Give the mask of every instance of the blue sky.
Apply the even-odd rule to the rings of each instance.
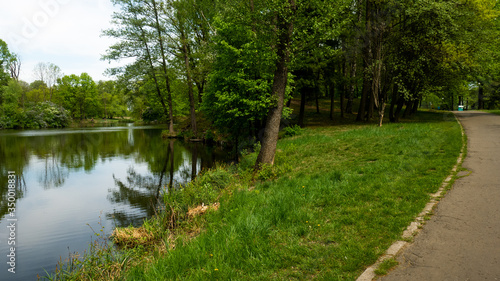
[[[117,62],[108,63],[100,60],[101,55],[105,53],[108,47],[114,43],[113,39],[101,36],[101,31],[110,28],[111,15],[116,9],[109,0],[22,0],[18,1],[3,1],[0,11],[0,38],[7,43],[10,51],[20,55],[22,64],[20,79],[29,82],[36,80],[33,69],[38,62],[48,62],[59,66],[64,75],[87,73],[96,81],[113,79],[104,75],[106,68],[119,66]]]

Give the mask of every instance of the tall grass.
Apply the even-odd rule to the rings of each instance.
[[[429,193],[436,192],[456,161],[462,142],[460,128],[453,117],[444,113],[421,112],[411,123],[387,124],[381,128],[370,125],[319,127],[304,130],[300,135],[283,139],[279,142],[275,167],[268,167],[257,176],[263,181],[254,182],[250,180],[251,168],[256,155],[252,154],[245,157],[237,170],[233,168],[231,178],[223,177],[229,187],[204,199],[203,195],[191,194],[197,203],[219,201],[220,209],[206,213],[195,221],[197,232],[193,236],[191,231],[179,232],[174,244],[145,262],[136,264],[122,276],[124,280],[226,280],[230,279],[247,280],[292,279],[353,280],[397,239],[408,224],[423,208],[429,200]],[[179,228],[193,229],[193,220],[184,219]]]

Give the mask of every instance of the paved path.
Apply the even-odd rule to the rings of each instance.
[[[468,176],[457,180],[451,189],[436,207],[434,214],[414,240],[397,258],[400,264],[396,269],[380,280],[386,281],[397,280],[425,281],[464,280],[500,280],[500,116],[471,111],[455,113],[464,127],[468,140],[468,154],[462,166],[472,172]]]

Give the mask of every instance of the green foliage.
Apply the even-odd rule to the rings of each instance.
[[[295,136],[300,135],[303,133],[303,129],[299,126],[297,125],[294,125],[286,127],[283,129],[285,137],[291,137]]]
[[[149,122],[161,120],[164,115],[163,114],[161,110],[162,109],[148,107],[143,111],[142,116],[141,116],[144,121]]]
[[[11,79],[7,86],[2,87],[1,95],[0,112],[0,129],[11,129],[24,128],[28,129],[49,128],[59,128],[68,126],[71,121],[71,119],[68,112],[62,107],[50,102],[29,102],[26,96],[26,90],[21,82]]]
[[[262,164],[261,165],[261,166],[259,170],[258,170],[255,178],[262,181],[266,181],[275,179],[285,175],[286,174],[292,170],[292,166],[289,164],[274,165],[270,165],[266,163]]]
[[[204,171],[193,181],[184,186],[181,186],[177,189],[171,188],[165,191],[162,197],[164,207],[157,217],[150,218],[149,223],[162,230],[173,229],[181,224],[185,224],[189,220],[188,213],[189,209],[199,206],[209,206],[218,202],[222,190],[230,185],[234,179],[233,175],[227,167],[221,166]],[[155,228],[154,232],[158,231]],[[162,235],[157,236],[161,237]]]
[[[43,103],[32,104],[23,109],[12,106],[4,106],[4,115],[0,117],[0,128],[7,129],[29,129],[52,128],[59,128],[66,127],[71,123],[71,119],[68,111],[50,102],[41,102]]]
[[[128,111],[125,105],[124,99],[120,92],[116,81],[98,81],[97,88],[100,101],[100,106],[98,109],[99,115],[105,118],[122,117],[128,115]]]
[[[215,40],[217,57],[215,61],[213,70],[209,78],[209,87],[203,98],[203,110],[219,129],[231,134],[235,137],[243,138],[251,133],[266,116],[268,108],[272,103],[271,94],[273,58],[268,45],[263,44],[255,39],[249,27],[218,21],[217,26],[218,34]]]
[[[54,100],[68,110],[73,118],[80,119],[99,117],[99,110],[101,102],[98,97],[98,92],[96,84],[90,76],[86,73],[83,73],[79,76],[74,74],[65,76],[58,80],[59,84],[56,90]]]
[[[7,44],[1,38],[0,41],[0,95],[2,90],[2,87],[7,85],[9,78],[10,80],[9,71],[9,65],[11,58],[12,60],[12,55],[9,50]],[[1,99],[0,102],[1,104]]]

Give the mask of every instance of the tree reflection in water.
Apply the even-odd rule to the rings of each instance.
[[[127,178],[123,180],[117,178],[113,175],[117,189],[110,190],[108,198],[113,204],[121,204],[128,205],[145,213],[143,216],[134,217],[126,214],[122,211],[115,210],[112,214],[107,214],[107,217],[114,220],[116,226],[125,227],[130,225],[137,226],[141,225],[144,217],[151,217],[162,202],[161,198],[162,192],[168,192],[173,188],[177,188],[181,185],[193,180],[202,168],[212,168],[216,159],[224,160],[220,156],[226,155],[223,152],[217,155],[213,149],[198,143],[184,143],[170,139],[164,150],[157,151],[154,161],[155,165],[150,167],[152,175],[143,175],[139,173],[131,166],[127,172]]]
[[[100,128],[80,129],[0,132],[0,182],[7,182],[8,171],[15,171],[20,180],[16,199],[21,200],[31,189],[26,187],[24,177],[25,171],[32,175],[34,171],[39,184],[45,190],[49,190],[74,186],[70,181],[82,176],[71,177],[74,173],[80,175],[83,170],[86,175],[91,175],[96,179],[95,170],[97,165],[104,163],[113,171],[108,175],[114,179],[115,187],[109,189],[107,199],[113,206],[114,211],[107,216],[121,226],[142,223],[142,218],[149,217],[154,214],[155,207],[162,191],[184,184],[193,179],[202,168],[210,168],[215,161],[225,161],[227,155],[223,150],[198,143],[187,143],[177,140],[169,140],[165,141],[161,139],[161,129],[153,128],[122,127],[120,128]],[[0,199],[5,202],[8,191],[3,184],[0,188]],[[0,218],[6,214],[8,204],[0,204]],[[129,166],[125,179],[121,170],[124,164]],[[114,173],[121,175],[115,178]]]

